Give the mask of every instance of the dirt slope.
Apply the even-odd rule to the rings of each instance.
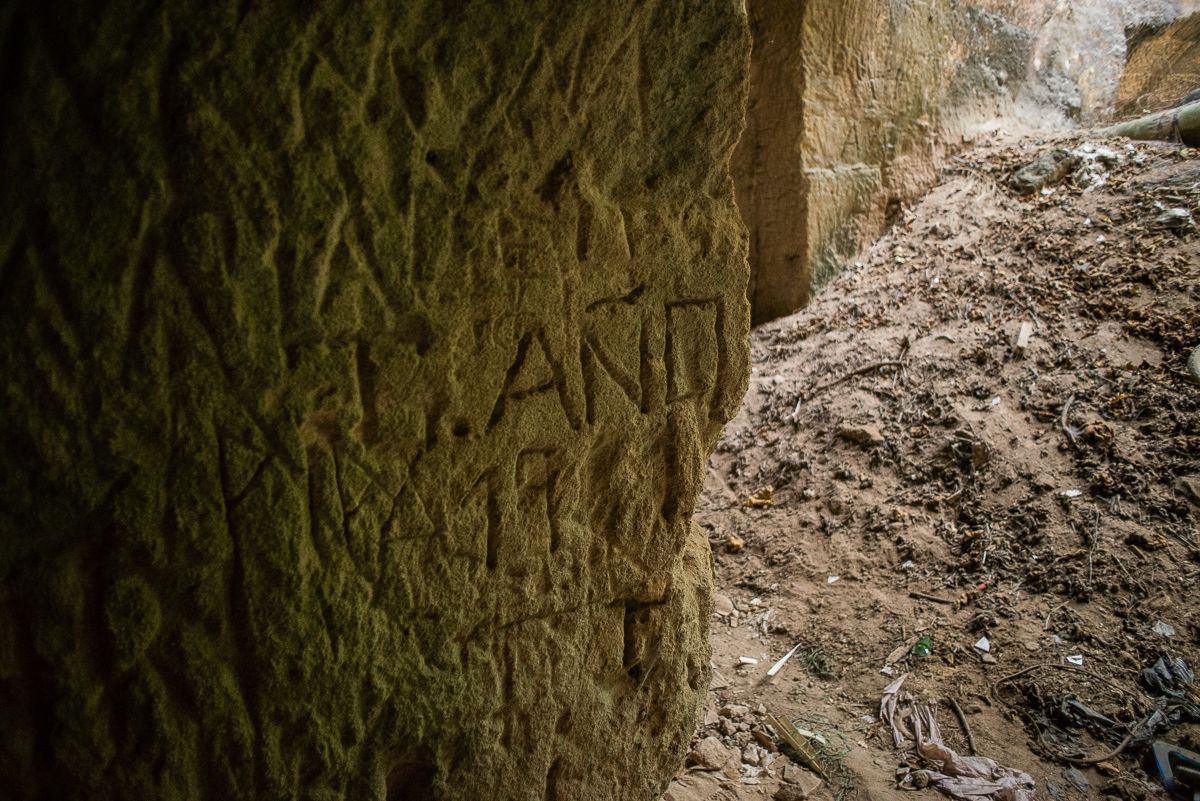
[[[1200,154],[1174,146],[1060,140],[995,141],[961,157],[947,170],[943,183],[806,310],[754,331],[751,391],[714,455],[698,517],[713,545],[719,594],[712,630],[716,676],[698,742],[714,736],[693,759],[724,770],[683,770],[666,797],[678,801],[772,797],[793,798],[818,780],[775,754],[762,713],[772,712],[824,737],[830,778],[811,797],[940,798],[931,788],[914,795],[894,788],[901,755],[877,719],[881,689],[903,672],[916,696],[942,699],[939,718],[950,747],[967,751],[966,737],[947,703],[953,698],[964,713],[979,752],[1034,776],[1041,798],[1161,795],[1161,786],[1140,767],[1137,744],[1101,765],[1069,774],[1061,753],[1104,755],[1150,710],[1156,693],[1139,682],[1140,671],[1163,655],[1200,666],[1200,547],[1200,384],[1187,374],[1187,356],[1200,342],[1200,240],[1180,208],[1200,219]],[[1055,146],[1074,151],[1081,162],[1064,184],[1021,198],[1008,185],[1015,169]],[[1118,724],[1087,732],[1061,715],[1070,695]],[[1164,736],[1195,746],[1200,730],[1185,721]],[[772,679],[765,676],[771,664],[798,643],[797,655]],[[931,641],[928,659],[910,655],[920,636]],[[1022,353],[1014,345],[1025,323],[1028,337]],[[996,686],[992,683],[1027,667],[1035,669]],[[983,636],[990,642],[986,655],[973,645]]]

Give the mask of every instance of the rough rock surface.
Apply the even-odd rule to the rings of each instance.
[[[714,2],[317,4],[307,12],[295,4],[21,4],[5,9],[0,255],[4,422],[0,460],[0,796],[9,799],[653,799],[685,755],[697,705],[708,683],[709,552],[689,521],[709,446],[739,402],[747,376],[745,242],[726,165],[743,117],[748,29],[739,1]]]
[[[755,324],[790,313],[807,302],[811,284],[805,252],[805,191],[802,152],[804,125],[804,81],[803,48],[796,46],[803,38],[804,13],[791,2],[752,0],[748,4],[753,42],[750,83],[753,91],[747,108],[746,127],[735,151],[733,168],[737,187],[738,202],[749,228],[751,272],[749,295]]]
[[[1182,18],[1139,41],[1133,49],[1121,79],[1117,95],[1117,110],[1119,114],[1134,116],[1171,107],[1200,88],[1200,12]]]
[[[1076,119],[1095,121],[1111,113],[1127,51],[1126,32],[1148,25],[1164,25],[1190,9],[1198,0],[1089,0],[1064,4],[1058,0],[939,0],[878,3],[859,0],[808,0],[799,10],[788,0],[749,0],[754,43],[748,123],[733,164],[739,202],[750,230],[751,300],[756,324],[791,312],[806,303],[813,289],[825,283],[935,182],[945,154],[1001,118],[1018,127],[1053,127]]]

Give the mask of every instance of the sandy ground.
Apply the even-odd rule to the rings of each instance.
[[[946,743],[962,754],[971,750],[952,702],[961,710],[978,752],[1033,777],[1039,799],[1163,797],[1162,785],[1144,762],[1147,738],[1139,731],[1120,753],[1087,765],[1070,761],[1108,754],[1167,696],[1144,683],[1140,672],[1161,657],[1178,657],[1200,668],[1200,384],[1187,373],[1187,357],[1200,342],[1200,236],[1176,208],[1200,222],[1200,152],[1164,144],[1093,143],[1063,136],[1052,139],[993,140],[959,157],[946,170],[944,182],[806,309],[753,332],[754,371],[746,401],[715,452],[696,518],[712,539],[719,595],[711,629],[715,678],[693,757],[664,797],[673,801],[754,799],[943,798],[936,790],[899,790],[896,771],[921,766],[908,745],[897,749],[879,718],[881,690],[901,674],[914,697],[934,700]],[[1023,198],[1008,186],[1015,169],[1056,146],[1081,153],[1084,159],[1065,183]],[[1194,688],[1179,684],[1157,736],[1199,750]],[[826,780],[778,751],[778,727],[767,725],[766,714],[821,738],[799,734]],[[1111,724],[1083,725],[1070,700],[1110,718]],[[795,645],[795,656],[772,678],[767,669]]]

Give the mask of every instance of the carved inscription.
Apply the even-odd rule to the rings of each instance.
[[[486,430],[491,431],[522,401],[556,392],[563,415],[573,430],[602,421],[605,408],[613,410],[612,418],[621,419],[625,412],[616,405],[630,406],[646,416],[685,401],[712,407],[712,395],[719,386],[726,356],[721,341],[725,315],[720,298],[693,298],[654,303],[647,300],[641,287],[623,296],[598,300],[587,307],[579,336],[578,359],[568,359],[553,348],[544,329],[524,333],[517,342],[514,357],[498,391]],[[578,400],[576,387],[582,387],[582,400]]]
[[[665,305],[666,324],[665,359],[667,370],[667,407],[682,400],[705,398],[716,385],[720,369],[718,341],[719,301],[715,299],[674,301]]]
[[[497,425],[505,414],[506,408],[520,401],[546,393],[557,392],[561,407],[571,428],[578,429],[580,422],[570,396],[570,392],[563,366],[548,344],[545,332],[541,329],[525,333],[518,342],[515,356],[507,371],[503,385],[494,405],[488,425],[489,432]]]
[[[703,460],[698,424],[714,415],[725,355],[721,342],[724,320],[721,298],[685,298],[664,302],[651,300],[641,286],[623,295],[597,300],[584,309],[574,359],[543,327],[522,333],[515,343],[512,360],[499,386],[485,430],[490,433],[526,412],[526,405],[542,398],[541,407],[527,407],[538,426],[558,424],[576,430],[630,419],[630,414],[656,418],[665,413],[668,431],[661,444],[669,478],[662,506],[662,518],[671,524],[690,510],[691,499],[698,488],[684,479],[690,465]],[[481,561],[491,571],[506,571],[548,558],[562,547],[566,522],[577,510],[573,461],[565,450],[529,445],[484,471],[471,483],[467,500],[486,523],[486,533],[479,544]]]
[[[512,459],[487,470],[472,485],[470,502],[483,505],[486,512],[486,529],[483,561],[489,570],[494,570],[503,563],[515,564],[529,561],[518,556],[543,558],[556,552],[561,544],[565,490],[564,471],[560,451],[548,448],[535,448],[519,451]]]

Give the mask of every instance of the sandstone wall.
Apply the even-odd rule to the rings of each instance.
[[[1117,111],[1123,116],[1134,116],[1171,107],[1188,94],[1200,88],[1200,11],[1180,19],[1159,31],[1150,34],[1135,46],[1120,82],[1117,100]]]
[[[733,170],[736,179],[738,202],[749,228],[751,272],[749,295],[755,324],[787,314],[807,303],[811,283],[806,248],[806,199],[803,156],[805,87],[802,48],[804,17],[794,1],[757,0],[749,4],[753,49],[750,84],[755,89],[747,108],[746,126],[735,152]]]
[[[1015,128],[1052,128],[1107,119],[1113,112],[1132,40],[1196,9],[1200,0],[1088,0],[1069,4],[1056,0],[889,0],[885,2],[827,0],[749,0],[754,36],[748,126],[733,163],[739,202],[750,230],[751,294],[754,322],[765,322],[795,310],[895,219],[903,206],[923,194],[936,179],[944,154],[980,132],[1002,124]],[[1179,22],[1152,47],[1133,49],[1135,72],[1174,75],[1163,87],[1164,97],[1186,83],[1194,56],[1180,42],[1191,34]],[[1147,93],[1130,77],[1120,91]]]
[[[689,522],[709,447],[739,402],[747,376],[746,247],[726,164],[742,122],[748,29],[738,0],[592,3],[356,3],[157,3],[9,3],[0,19],[6,110],[0,136],[0,343],[5,368],[0,463],[0,796],[9,799],[653,799],[683,754],[707,680],[708,550]]]

